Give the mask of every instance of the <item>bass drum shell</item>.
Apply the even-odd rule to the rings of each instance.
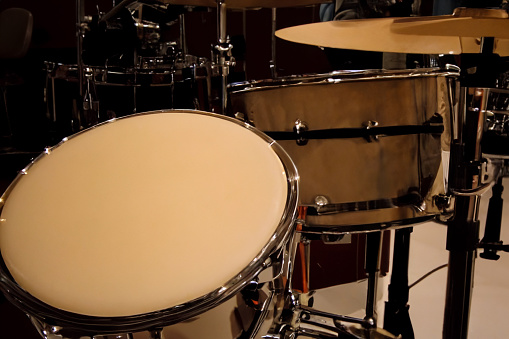
[[[391,126],[422,125],[438,114],[443,118],[444,132],[439,136],[432,134],[419,134],[384,136],[368,141],[364,138],[312,139],[303,146],[297,144],[295,140],[277,140],[295,162],[300,174],[300,205],[318,208],[317,200],[325,198],[328,204],[338,206],[340,212],[320,215],[306,215],[306,226],[326,226],[324,232],[358,232],[377,230],[385,227],[389,224],[408,223],[440,213],[433,197],[445,191],[443,178],[442,151],[448,151],[450,136],[449,79],[454,79],[456,74],[433,69],[394,71],[341,71],[328,74],[295,76],[271,80],[256,81],[231,85],[229,91],[231,102],[232,114],[241,113],[247,121],[266,133],[277,132],[292,132],[297,120],[304,122],[310,130],[323,130],[341,128],[361,128],[374,121],[381,127]],[[397,204],[410,197],[417,197],[417,204]]]

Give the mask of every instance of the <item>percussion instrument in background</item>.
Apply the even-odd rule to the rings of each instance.
[[[174,61],[170,64],[163,63],[157,58],[146,58],[140,59],[140,66],[127,68],[115,67],[85,67],[85,99],[88,109],[79,111],[77,104],[82,101],[79,97],[79,71],[77,65],[46,63],[46,80],[45,97],[48,116],[54,125],[56,136],[62,138],[83,129],[116,117],[120,117],[139,112],[170,108],[208,110],[209,106],[210,75],[208,60],[188,55]]]
[[[2,196],[0,210],[0,246],[2,257],[0,288],[9,300],[29,315],[39,331],[65,337],[121,334],[148,330],[157,333],[167,325],[189,320],[240,294],[257,315],[250,329],[253,335],[267,314],[275,289],[284,287],[288,279],[290,252],[286,252],[294,237],[293,229],[297,203],[297,172],[291,160],[278,144],[254,128],[231,118],[201,111],[165,110],[132,115],[103,123],[65,139],[55,147],[49,148],[22,171]],[[269,294],[260,291],[264,285]]]

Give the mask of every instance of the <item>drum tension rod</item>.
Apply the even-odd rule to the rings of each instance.
[[[298,145],[303,146],[307,144],[309,140],[316,139],[334,139],[357,138],[364,138],[369,142],[376,141],[380,137],[398,136],[420,134],[426,134],[441,135],[444,130],[443,118],[438,114],[434,114],[431,118],[420,125],[407,125],[385,126],[378,126],[378,121],[368,121],[364,123],[362,127],[354,128],[337,128],[310,130],[307,123],[299,119],[294,122],[292,131],[264,131],[264,133],[276,140],[295,140]]]

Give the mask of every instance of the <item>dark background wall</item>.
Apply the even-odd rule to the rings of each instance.
[[[33,12],[34,24],[31,46],[26,56],[18,60],[0,60],[1,72],[14,72],[20,79],[16,86],[7,86],[7,104],[13,136],[1,146],[13,146],[17,149],[26,150],[39,150],[43,147],[57,142],[62,135],[66,135],[67,130],[55,134],[50,119],[44,94],[49,80],[45,62],[61,63],[65,65],[76,64],[77,55],[76,44],[76,2],[68,0],[1,0],[0,11],[12,7],[21,7]],[[238,60],[236,80],[271,78],[269,63],[271,56],[271,9],[266,9],[246,11],[244,20],[242,11],[228,11],[228,33],[234,43],[234,52]],[[317,47],[300,45],[277,40],[277,63],[279,75],[284,75],[319,72],[329,72],[331,68],[323,51]],[[186,12],[185,16],[188,53],[200,57],[210,58],[212,44],[216,42],[216,16],[215,9],[204,9]],[[318,5],[304,8],[285,8],[277,10],[278,28],[318,21]],[[86,15],[97,15],[98,9],[107,14],[113,7],[112,1],[96,0],[84,1]],[[69,99],[75,89],[65,88],[56,93],[58,103]],[[178,37],[178,23],[162,33],[163,39],[172,39]],[[68,124],[69,114],[61,112],[59,124]],[[246,37],[243,35],[245,22]],[[115,96],[115,93],[103,95]]]

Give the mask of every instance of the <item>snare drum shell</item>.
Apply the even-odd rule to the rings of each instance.
[[[350,225],[378,223],[414,218],[423,214],[411,206],[392,206],[397,208],[375,208],[362,211],[361,204],[366,202],[393,201],[414,194],[426,203],[425,214],[435,214],[439,212],[433,202],[432,196],[444,192],[444,187],[441,163],[442,150],[448,148],[450,136],[449,130],[450,110],[447,81],[448,73],[425,70],[408,70],[394,73],[381,71],[337,72],[325,75],[301,76],[234,85],[230,87],[232,113],[242,112],[248,121],[261,130],[268,132],[291,132],[297,120],[303,121],[309,130],[321,130],[347,128],[361,128],[374,121],[380,126],[412,126],[425,124],[436,114],[440,115],[444,123],[444,131],[441,135],[429,134],[419,134],[384,136],[369,141],[362,137],[348,138],[309,140],[305,146],[298,145],[295,140],[278,140],[294,161],[300,173],[300,205],[315,206],[315,197],[324,196],[330,204],[340,204],[358,203],[351,210],[329,215],[308,216],[307,223],[321,225]]]

